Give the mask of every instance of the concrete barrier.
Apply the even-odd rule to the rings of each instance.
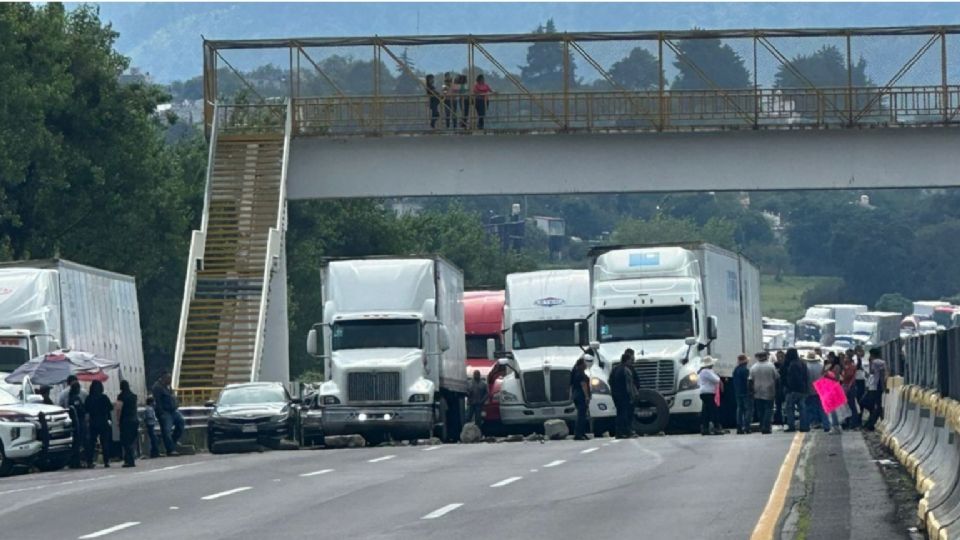
[[[891,437],[901,429],[906,419],[907,391],[912,387],[900,384],[890,389],[885,402],[889,404],[889,412],[885,414],[884,419],[880,422],[879,427],[883,444],[888,445]]]

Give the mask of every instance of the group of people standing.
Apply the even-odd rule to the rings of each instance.
[[[68,389],[59,395],[58,405],[69,411],[73,426],[73,441],[69,466],[73,468],[93,468],[96,456],[96,446],[99,442],[104,467],[110,467],[110,458],[112,454],[114,412],[118,423],[122,451],[123,467],[134,467],[138,451],[140,420],[138,412],[138,396],[131,391],[129,381],[121,379],[119,394],[114,402],[105,393],[103,383],[95,380],[90,383],[89,392],[84,391],[76,376],[70,375],[67,380]],[[144,413],[144,422],[150,442],[150,458],[160,457],[160,442],[155,430],[159,426],[167,456],[177,455],[176,448],[185,426],[184,417],[179,413],[177,400],[170,385],[171,379],[169,373],[164,373],[152,389],[153,396],[147,398]]]
[[[436,88],[435,76],[431,74],[426,76],[425,84],[430,114],[430,127],[436,130],[442,112],[446,129],[470,129],[470,122],[471,110],[476,116],[476,128],[485,130],[485,124],[489,95],[494,93],[490,86],[486,83],[483,74],[478,75],[471,89],[466,75],[460,74],[454,75],[448,72],[444,74],[443,83],[440,89]]]
[[[865,359],[862,346],[839,353],[829,352],[824,360],[817,350],[809,351],[802,360],[797,350],[793,349],[778,353],[777,366],[783,381],[782,390],[777,399],[777,412],[787,431],[808,431],[812,428],[821,428],[826,432],[840,433],[842,429],[859,429],[874,430],[877,421],[882,417],[882,395],[886,382],[886,365],[878,349],[870,350],[869,359]],[[847,400],[847,410],[843,411],[843,419],[837,411],[826,414],[814,385],[823,376],[840,384]],[[799,416],[799,426],[794,422]]]

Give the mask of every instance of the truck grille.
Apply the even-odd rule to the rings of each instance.
[[[635,377],[638,388],[654,390],[662,394],[673,394],[675,391],[675,385],[674,362],[671,360],[647,361],[641,361],[637,360],[634,365]]]
[[[569,372],[565,370],[552,370],[549,375],[550,400],[546,394],[547,378],[543,370],[524,372],[523,377],[525,402],[530,403],[570,403]]]
[[[347,400],[356,402],[401,401],[400,372],[383,372],[375,373],[357,372],[348,374],[348,385]]]

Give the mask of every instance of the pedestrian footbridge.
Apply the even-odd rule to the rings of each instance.
[[[202,228],[193,232],[175,357],[174,384],[188,402],[214,397],[225,384],[261,379],[288,380],[285,245],[287,199],[411,196],[724,190],[843,189],[958,186],[960,152],[960,26],[933,27],[589,33],[462,36],[314,38],[204,42],[205,127],[211,145]],[[439,80],[435,123],[420,65],[462,66],[469,81],[482,72],[499,83],[487,102],[484,130],[477,126],[476,95],[466,94],[444,99]],[[533,82],[505,67],[511,48],[541,47],[560,58],[555,76]],[[281,96],[265,95],[256,78],[233,67],[237,54],[259,54],[285,65]],[[698,52],[708,46],[737,54],[749,76],[733,84]],[[644,50],[654,73],[642,83],[622,76],[621,55]],[[349,89],[323,59],[360,58],[369,71],[352,72]],[[386,88],[382,80],[391,65],[411,86]],[[833,54],[833,72],[814,67],[810,59],[828,55]],[[869,78],[862,69],[864,57],[878,67]],[[225,96],[227,78],[240,93]],[[465,108],[471,112],[462,123],[453,115]]]

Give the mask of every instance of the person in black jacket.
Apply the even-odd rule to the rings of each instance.
[[[620,363],[611,371],[610,380],[611,396],[616,407],[615,436],[619,439],[632,437],[633,433],[633,423],[635,404],[637,393],[633,368],[635,352],[631,349],[626,349],[622,355]]]
[[[575,425],[575,440],[587,440],[586,432],[588,424],[587,409],[590,399],[589,377],[586,372],[587,366],[587,362],[593,362],[592,356],[585,354],[577,360],[571,371],[570,380],[571,393],[577,412],[577,417]]]
[[[129,381],[123,379],[120,383],[120,392],[117,399],[120,410],[119,415],[120,437],[123,453],[124,467],[134,467],[136,447],[139,425],[139,421],[137,413],[137,395],[131,391]]]
[[[95,448],[98,438],[100,443],[105,467],[109,467],[110,445],[112,435],[111,414],[113,410],[113,405],[109,398],[104,394],[104,388],[101,381],[93,381],[90,386],[90,392],[83,405],[89,420],[89,430],[86,442],[86,462],[88,468],[94,468]]]
[[[809,392],[808,371],[806,365],[800,359],[796,349],[792,348],[787,351],[785,359],[785,375],[784,388],[786,393],[784,417],[786,425],[785,433],[797,430],[794,422],[795,408],[799,411],[800,431],[805,432],[809,431],[809,421],[806,406],[806,398]]]

